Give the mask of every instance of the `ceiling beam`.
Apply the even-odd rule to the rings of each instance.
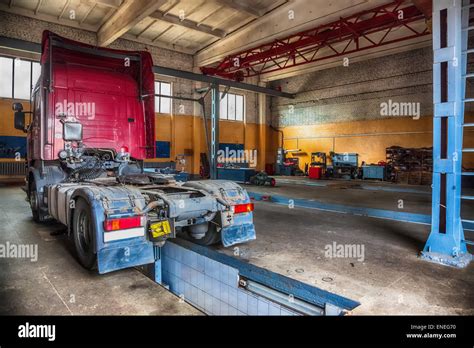
[[[275,0],[273,4],[280,6],[274,8],[263,16],[234,31],[229,33],[225,38],[212,43],[195,53],[195,66],[207,66],[222,60],[227,56],[271,41],[286,36],[338,19],[366,9],[369,10],[374,3],[373,1],[361,0],[313,0],[318,9],[317,11],[308,11],[307,1],[291,0]],[[288,10],[293,10],[296,15],[293,20],[288,20]]]
[[[37,5],[35,9],[35,15],[37,15],[42,4],[43,0],[38,0]]]
[[[198,26],[202,25],[204,21],[213,16],[219,11],[223,8],[223,6],[219,6],[217,7],[207,15],[198,22],[197,21],[197,26]]]
[[[288,98],[292,99],[296,98],[294,94],[287,93],[273,89],[251,84],[239,82],[232,80],[224,79],[217,77],[199,74],[191,72],[174,69],[160,66],[153,66],[153,71],[155,74],[168,76],[206,83],[223,86],[227,86],[233,88],[264,94],[271,96]]]
[[[94,9],[96,7],[97,3],[93,3],[95,4],[92,4],[86,12],[82,19],[81,18],[80,24],[82,25],[89,15]]]
[[[263,9],[258,10],[251,6],[251,5],[233,0],[217,0],[217,2],[225,6],[246,14],[256,18],[263,16],[266,12],[266,11],[267,10]]]
[[[27,52],[35,53],[37,54],[41,54],[41,44],[20,39],[12,38],[1,36],[0,37],[0,47]]]
[[[111,16],[115,13],[116,9],[111,7],[110,7],[98,26],[98,27],[97,31],[104,23],[106,23]]]
[[[151,42],[155,42],[157,40],[165,34],[170,30],[175,27],[174,26],[172,23],[171,25],[170,25],[164,30],[163,30],[151,40],[153,41]]]
[[[171,6],[166,9],[166,11],[164,11],[164,14],[165,16],[169,14],[180,2],[179,0],[175,1],[172,5],[171,3]]]
[[[136,36],[137,39],[142,35],[150,28],[155,24],[157,20],[152,20],[146,27],[139,32]]]
[[[214,29],[208,25],[200,24],[196,22],[186,19],[187,18],[182,19],[177,16],[170,14],[166,14],[161,11],[155,11],[150,17],[176,25],[201,32],[210,35],[220,38],[224,38],[226,35],[226,31],[219,29]]]
[[[121,4],[121,0],[98,0],[96,1],[98,5],[101,5],[105,7],[115,8],[115,9],[119,8]]]
[[[146,1],[141,1],[125,0],[112,16],[101,26],[97,34],[98,44],[100,46],[106,46],[110,44],[128,31],[134,26],[154,12],[161,6],[167,2],[166,0]]]
[[[62,16],[63,16],[71,1],[72,0],[67,0],[62,9],[58,17],[58,20],[60,20]]]
[[[85,30],[96,33],[100,26],[101,25],[90,25],[85,22],[81,26],[77,20],[71,20],[66,16],[58,20],[58,16],[48,15],[40,12],[38,15],[34,15],[34,11],[15,7],[9,8],[7,4],[0,2],[0,11],[2,11],[16,15],[24,16],[35,20],[39,20],[64,26],[74,28]],[[136,35],[126,34],[122,35],[122,38],[134,42],[175,51],[187,54],[194,54],[196,50],[187,48],[177,45],[160,41],[154,41],[146,39],[142,37],[136,38]],[[116,9],[110,8],[109,12],[104,17],[104,24],[111,15],[111,12],[115,12]]]
[[[184,47],[183,46],[165,42],[164,41],[160,41],[156,38],[150,39],[143,37],[136,38],[136,35],[128,34],[129,33],[122,35],[121,39],[122,38],[133,42],[137,42],[146,45],[157,47],[191,55],[194,54],[195,50]]]
[[[222,25],[225,26],[226,24],[231,22],[231,19],[235,17],[238,13],[239,12],[234,12],[220,21],[214,26],[213,25],[213,30],[214,30]],[[243,23],[246,21],[242,21]]]
[[[36,15],[34,14],[34,10],[31,10],[18,7],[15,6],[9,9],[8,4],[0,3],[0,10],[5,12],[30,18],[47,22],[66,26],[86,30],[96,32],[98,28],[94,25],[89,25],[85,23],[81,26],[78,21],[65,18],[58,19],[58,16],[52,15],[47,14],[40,12]]]

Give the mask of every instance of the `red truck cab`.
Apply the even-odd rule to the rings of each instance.
[[[155,157],[154,77],[152,59],[148,52],[133,52],[99,48],[70,40],[47,31],[43,34],[41,62],[42,72],[33,94],[33,112],[30,124],[25,126],[25,113],[19,103],[12,105],[15,111],[15,128],[27,131],[27,193],[34,220],[38,222],[54,219],[68,227],[68,231],[74,242],[79,261],[85,268],[93,268],[96,264],[100,273],[152,263],[156,256],[153,248],[162,246],[165,241],[180,234],[200,244],[207,245],[219,242],[227,246],[256,238],[252,214],[253,206],[246,191],[234,183],[220,180],[199,181],[177,184],[173,177],[144,171],[142,160]]]
[[[63,38],[46,30],[43,34],[41,63],[43,68],[41,76],[34,92],[34,117],[29,135],[30,160],[56,160],[64,148],[63,133],[63,119],[75,119],[83,125],[83,143],[89,148],[111,148],[118,152],[123,148],[127,149],[132,157],[138,159],[153,158],[155,153],[154,124],[154,77],[151,69],[152,59],[149,53],[99,49]]]

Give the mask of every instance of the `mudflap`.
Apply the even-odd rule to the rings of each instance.
[[[139,266],[155,262],[153,243],[149,242],[146,236],[130,238],[126,239],[108,242],[104,242],[104,234],[103,223],[107,212],[111,214],[119,212],[133,214],[133,206],[136,205],[142,210],[144,206],[144,201],[140,193],[135,190],[125,187],[111,187],[113,188],[91,186],[91,187],[82,188],[75,191],[71,198],[82,197],[89,203],[95,227],[95,250],[97,257],[97,264],[98,272],[102,274],[122,269]]]
[[[138,241],[126,240],[119,242],[114,242],[113,245],[109,245],[99,250],[97,256],[98,272],[102,274],[121,269],[139,266],[156,262],[153,248],[153,244],[140,238]]]
[[[256,235],[255,228],[253,222],[253,213],[245,213],[247,214],[234,215],[234,224],[230,226],[221,229],[221,236],[222,244],[226,247],[256,239]]]
[[[191,181],[184,184],[183,186],[199,189],[205,191],[214,196],[218,197],[232,205],[252,203],[246,190],[234,182],[225,180],[204,180],[202,181]],[[233,214],[233,221],[232,225],[224,227],[220,230],[222,243],[225,248],[236,244],[245,242],[256,239],[256,234],[253,222],[253,215],[252,211],[247,213],[237,214]]]

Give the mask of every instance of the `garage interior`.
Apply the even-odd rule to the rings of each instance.
[[[468,101],[473,101],[472,70],[474,4],[469,1],[384,0],[155,0],[151,1],[109,0],[0,0],[0,242],[38,245],[38,261],[0,257],[0,313],[10,315],[201,315],[274,314],[267,305],[246,311],[231,311],[231,292],[207,310],[185,293],[172,291],[148,278],[143,269],[133,268],[101,275],[83,269],[75,259],[62,225],[51,222],[41,224],[34,222],[22,188],[25,174],[26,134],[14,128],[12,103],[20,102],[30,111],[31,90],[39,76],[42,33],[46,30],[76,41],[100,47],[149,52],[153,59],[155,78],[155,120],[156,158],[145,160],[146,170],[175,175],[176,180],[218,179],[233,180],[246,189],[254,203],[255,240],[227,248],[220,245],[208,247],[214,258],[236,259],[242,267],[258,267],[358,303],[343,314],[358,315],[474,315],[474,269],[471,261],[474,225],[474,112]],[[336,249],[351,246],[358,254],[337,254]]]

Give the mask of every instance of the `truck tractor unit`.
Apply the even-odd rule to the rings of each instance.
[[[255,229],[253,223],[253,206],[246,191],[236,183],[220,180],[189,181],[183,184],[177,183],[171,176],[144,172],[143,160],[155,157],[155,140],[154,79],[152,58],[148,52],[135,52],[99,48],[70,40],[45,30],[42,41],[41,76],[33,91],[30,111],[25,111],[20,103],[13,103],[15,127],[27,133],[27,173],[25,189],[34,220],[40,222],[53,219],[67,226],[67,232],[73,242],[79,262],[87,269],[97,268],[101,273],[153,263],[159,247],[169,238],[181,236],[201,245],[211,245],[219,242],[226,246],[255,239]]]

